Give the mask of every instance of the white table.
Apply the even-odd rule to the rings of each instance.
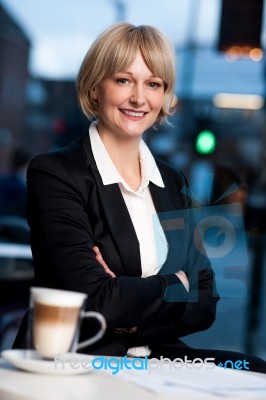
[[[10,365],[7,361],[0,359],[0,400],[45,400],[49,399],[64,400],[100,400],[104,399],[113,400],[118,400],[122,399],[129,400],[158,400],[175,399],[186,400],[198,399],[211,400],[221,400],[220,396],[206,393],[196,392],[185,395],[181,393],[177,386],[175,393],[170,395],[160,395],[148,391],[131,382],[121,379],[120,377],[111,375],[104,372],[91,371],[84,375],[68,376],[50,376],[21,371]],[[245,395],[228,395],[222,398],[225,400],[251,400],[252,398],[257,400],[266,398],[266,388],[265,391],[253,393],[250,391]],[[187,376],[186,383],[193,381],[193,371],[186,372]],[[243,376],[243,374],[253,374],[249,372],[232,371]],[[212,371],[209,371],[210,383],[212,379]],[[254,374],[255,377],[262,374]],[[264,377],[263,374],[260,379]],[[228,373],[232,372],[228,370]]]
[[[101,374],[97,372],[89,372],[85,375],[67,376],[52,376],[36,374],[17,370],[5,361],[0,359],[0,400],[46,400],[50,399],[63,400],[99,400],[105,399],[112,400],[117,400],[121,399],[132,400],[140,399],[141,400],[153,400],[154,396],[140,388],[135,386],[130,383],[122,381],[106,374]]]

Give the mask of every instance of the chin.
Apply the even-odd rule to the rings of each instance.
[[[142,136],[145,131],[128,131],[126,134],[128,137],[137,138]]]
[[[128,135],[136,137],[141,136],[153,125],[151,124],[147,125],[149,126],[141,127],[130,127],[124,130]]]

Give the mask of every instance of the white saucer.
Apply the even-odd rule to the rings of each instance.
[[[88,373],[92,370],[91,361],[96,356],[85,355],[87,354],[71,353],[67,353],[58,355],[56,361],[50,361],[41,359],[37,352],[30,350],[19,350],[14,349],[10,350],[6,350],[2,351],[1,356],[11,364],[19,369],[30,372],[49,375],[76,375]]]

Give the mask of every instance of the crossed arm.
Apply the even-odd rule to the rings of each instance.
[[[117,276],[110,269],[104,260],[100,251],[98,247],[93,245],[92,249],[96,255],[96,259],[103,268],[105,273],[109,274],[113,279]],[[187,276],[185,272],[183,271],[179,271],[175,274],[180,280],[183,284],[187,291],[189,291],[189,284]],[[133,326],[126,330],[127,333],[133,333],[137,332],[138,328],[137,326]],[[124,328],[116,328],[115,331],[117,333],[124,333]]]
[[[104,260],[100,251],[98,247],[97,246],[93,246],[92,249],[95,253],[96,257],[96,259],[103,268],[105,272],[105,273],[109,274],[112,278],[115,278],[116,276],[109,268],[108,266]],[[187,291],[189,291],[189,282],[186,273],[183,271],[181,270],[175,273],[175,274],[180,280],[183,284]]]

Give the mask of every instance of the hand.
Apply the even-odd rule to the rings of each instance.
[[[186,273],[183,271],[181,270],[174,274],[180,279],[180,280],[184,286],[187,291],[189,291],[189,283]]]
[[[110,270],[108,266],[105,262],[98,247],[97,246],[93,246],[92,249],[95,253],[96,255],[96,259],[104,269],[104,271],[108,274],[113,278],[117,276]]]

